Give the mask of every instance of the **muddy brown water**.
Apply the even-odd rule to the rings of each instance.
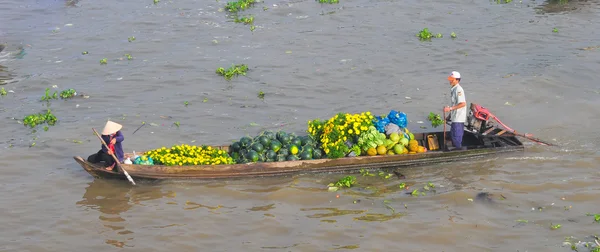
[[[256,28],[232,22],[221,9],[224,1],[122,1],[5,0],[0,6],[0,42],[8,45],[0,55],[0,81],[9,94],[0,98],[0,114],[3,120],[0,136],[0,224],[0,251],[111,251],[118,247],[132,251],[390,251],[569,251],[561,242],[570,235],[581,241],[600,230],[589,213],[600,213],[598,131],[600,96],[599,78],[600,54],[599,12],[598,1],[514,1],[505,5],[490,1],[395,1],[341,0],[339,4],[321,5],[314,1],[266,1],[242,13],[254,15]],[[409,114],[409,128],[420,132],[428,113],[447,105],[449,87],[445,78],[451,70],[461,71],[467,101],[484,105],[513,128],[562,145],[558,149],[527,143],[525,153],[402,170],[406,180],[359,176],[356,188],[329,193],[325,186],[347,174],[308,175],[199,182],[172,181],[131,186],[125,181],[94,180],[73,161],[72,156],[87,156],[101,147],[90,128],[101,129],[108,118],[123,124],[127,152],[177,144],[222,144],[265,129],[304,132],[308,119],[327,118],[340,111],[386,113],[392,108]],[[59,119],[56,126],[34,133],[18,122],[27,114],[41,112],[47,105],[39,100],[46,88],[59,91],[70,87],[90,97],[51,101],[50,108]],[[247,75],[227,81],[215,74],[216,68],[244,63],[251,67]],[[422,43],[414,35],[425,27],[445,37]],[[405,194],[430,182],[436,186],[424,196],[415,197]],[[493,194],[494,204],[469,201],[483,191]],[[411,187],[409,191],[397,188],[402,181]],[[265,100],[256,98],[259,91],[265,92]],[[131,134],[144,121],[148,125]],[[561,224],[561,229],[551,230],[553,224]],[[124,55],[131,54],[134,60],[128,61]],[[106,57],[108,65],[98,63]]]

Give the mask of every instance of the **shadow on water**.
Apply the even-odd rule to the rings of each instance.
[[[583,9],[588,8],[592,5],[597,5],[600,1],[594,0],[547,0],[535,9],[539,14],[556,13],[562,13],[576,11]]]
[[[144,201],[159,199],[165,197],[173,197],[174,192],[163,192],[160,186],[154,186],[150,185],[141,187],[132,187],[124,183],[114,183],[114,181],[98,180],[93,180],[86,189],[82,200],[76,202],[76,205],[99,211],[99,218],[104,226],[113,230],[119,235],[124,235],[126,240],[133,240],[133,231],[127,230],[126,226],[126,222],[122,214],[130,210],[134,205],[138,205]],[[107,239],[105,243],[118,247],[122,247],[126,246],[125,241],[120,241]]]
[[[20,49],[19,53],[15,54],[13,52],[9,52],[7,48],[6,50],[6,45],[2,44],[0,44],[0,85],[4,85],[9,83],[15,76],[9,69],[9,68],[1,64],[3,62],[12,60],[16,58],[20,55],[24,53],[24,49],[20,48]]]

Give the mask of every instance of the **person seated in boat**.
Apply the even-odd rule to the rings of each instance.
[[[456,71],[452,71],[448,78],[451,88],[451,102],[452,106],[448,106],[444,107],[444,112],[450,112],[451,129],[450,134],[454,150],[464,150],[462,143],[464,131],[464,123],[466,122],[467,116],[466,100],[464,91],[460,84],[461,77],[460,73]]]
[[[108,120],[102,132],[102,138],[106,144],[109,148],[107,149],[103,144],[100,150],[96,153],[89,156],[87,162],[96,163],[104,162],[107,170],[113,170],[116,163],[111,155],[114,154],[121,163],[123,162],[124,158],[124,154],[122,146],[122,142],[124,141],[124,137],[121,131],[122,125]]]

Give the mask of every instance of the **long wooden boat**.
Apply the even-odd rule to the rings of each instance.
[[[234,178],[287,175],[301,173],[355,172],[361,169],[377,169],[406,167],[458,161],[505,153],[523,151],[523,144],[516,136],[496,128],[483,134],[476,132],[471,132],[465,129],[463,140],[463,145],[468,147],[464,150],[443,151],[442,146],[443,132],[421,133],[415,133],[415,138],[419,144],[433,150],[437,144],[439,149],[422,153],[412,154],[372,156],[347,157],[335,159],[326,159],[272,162],[263,162],[244,164],[221,165],[179,166],[121,164],[134,180],[191,179],[207,179]],[[127,179],[122,172],[108,171],[100,164],[89,163],[83,158],[75,155],[74,159],[90,174],[96,178]],[[228,151],[228,146],[216,146],[220,149]],[[435,142],[430,139],[440,139]]]

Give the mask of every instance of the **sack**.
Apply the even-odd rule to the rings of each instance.
[[[143,156],[139,156],[135,159],[133,163],[137,165],[154,165],[154,163],[151,157],[148,157],[144,155]]]
[[[392,133],[396,133],[401,134],[403,133],[398,125],[394,124],[395,123],[391,123],[386,126],[385,127],[385,134],[388,136],[392,134]]]
[[[390,122],[387,116],[383,118],[380,116],[376,116],[374,120],[374,125],[377,130],[381,133],[385,133],[385,128]]]
[[[406,128],[407,124],[407,115],[403,112],[398,112],[392,109],[388,115],[389,121],[397,125],[401,128]]]

